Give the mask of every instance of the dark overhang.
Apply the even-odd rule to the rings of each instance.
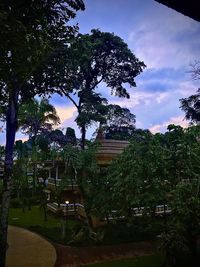
[[[200,4],[199,0],[154,0],[169,7],[175,10],[200,22],[200,7],[199,9]]]

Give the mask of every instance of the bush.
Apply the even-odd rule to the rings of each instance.
[[[12,199],[11,199],[10,203],[10,207],[13,208],[20,208],[21,206],[21,202],[18,198],[14,198]]]
[[[149,217],[135,217],[132,221],[131,223],[127,223],[123,222],[119,223],[111,223],[103,227],[105,232],[103,242],[106,244],[111,244],[127,242],[133,242],[156,239],[157,235],[161,234],[162,230],[162,220],[158,219],[159,218],[153,219]]]

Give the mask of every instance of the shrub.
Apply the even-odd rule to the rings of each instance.
[[[18,198],[14,198],[12,199],[11,199],[10,203],[10,207],[13,208],[20,208],[21,206],[21,202]]]

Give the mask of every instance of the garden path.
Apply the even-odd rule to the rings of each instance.
[[[53,267],[56,261],[56,253],[55,249],[52,244],[50,244],[47,240],[36,234],[28,230],[19,227],[9,226],[8,231],[8,245],[9,245],[7,253],[6,263],[6,267]]]

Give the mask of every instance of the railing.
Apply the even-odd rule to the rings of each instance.
[[[64,216],[70,216],[79,215],[83,217],[86,217],[85,213],[85,209],[83,205],[79,203],[67,204],[59,204],[55,202],[52,202],[47,204],[48,209],[51,210],[56,213],[56,212],[60,211],[62,212]]]
[[[155,211],[155,215],[164,215],[171,214],[172,210],[171,209],[168,205],[157,205]],[[133,216],[143,216],[145,211],[145,207],[140,207],[136,208],[132,208],[131,211],[133,212]],[[108,217],[108,219],[112,220],[113,219],[124,219],[125,217],[124,215],[120,216],[118,215],[114,216],[115,213],[116,215],[118,211],[116,210],[112,210],[111,214]],[[145,213],[148,215],[149,215],[149,212]],[[105,219],[106,221],[106,218]]]
[[[86,217],[84,205],[80,204],[81,203],[63,204],[59,204],[55,202],[53,202],[47,204],[48,209],[51,210],[56,213],[56,212],[60,211],[62,212],[64,216],[75,216],[79,215],[85,218]],[[158,205],[156,206],[155,215],[166,215],[171,213],[171,208],[167,205]],[[111,214],[106,218],[102,219],[104,220],[108,220],[106,219],[113,220],[115,219],[118,220],[122,219],[121,220],[125,218],[125,216],[121,215],[117,215],[118,210],[112,210]],[[144,207],[141,207],[137,208],[132,208],[133,216],[143,216],[145,208]],[[149,215],[149,213],[146,214]],[[116,215],[116,216],[114,215],[115,213]]]
[[[71,181],[73,180],[67,180],[67,181],[66,185],[63,185],[64,188],[71,188],[69,189],[77,188],[78,186],[75,180]],[[51,185],[55,186],[56,184],[58,187],[61,183],[62,179],[58,179],[48,178],[48,184]]]

